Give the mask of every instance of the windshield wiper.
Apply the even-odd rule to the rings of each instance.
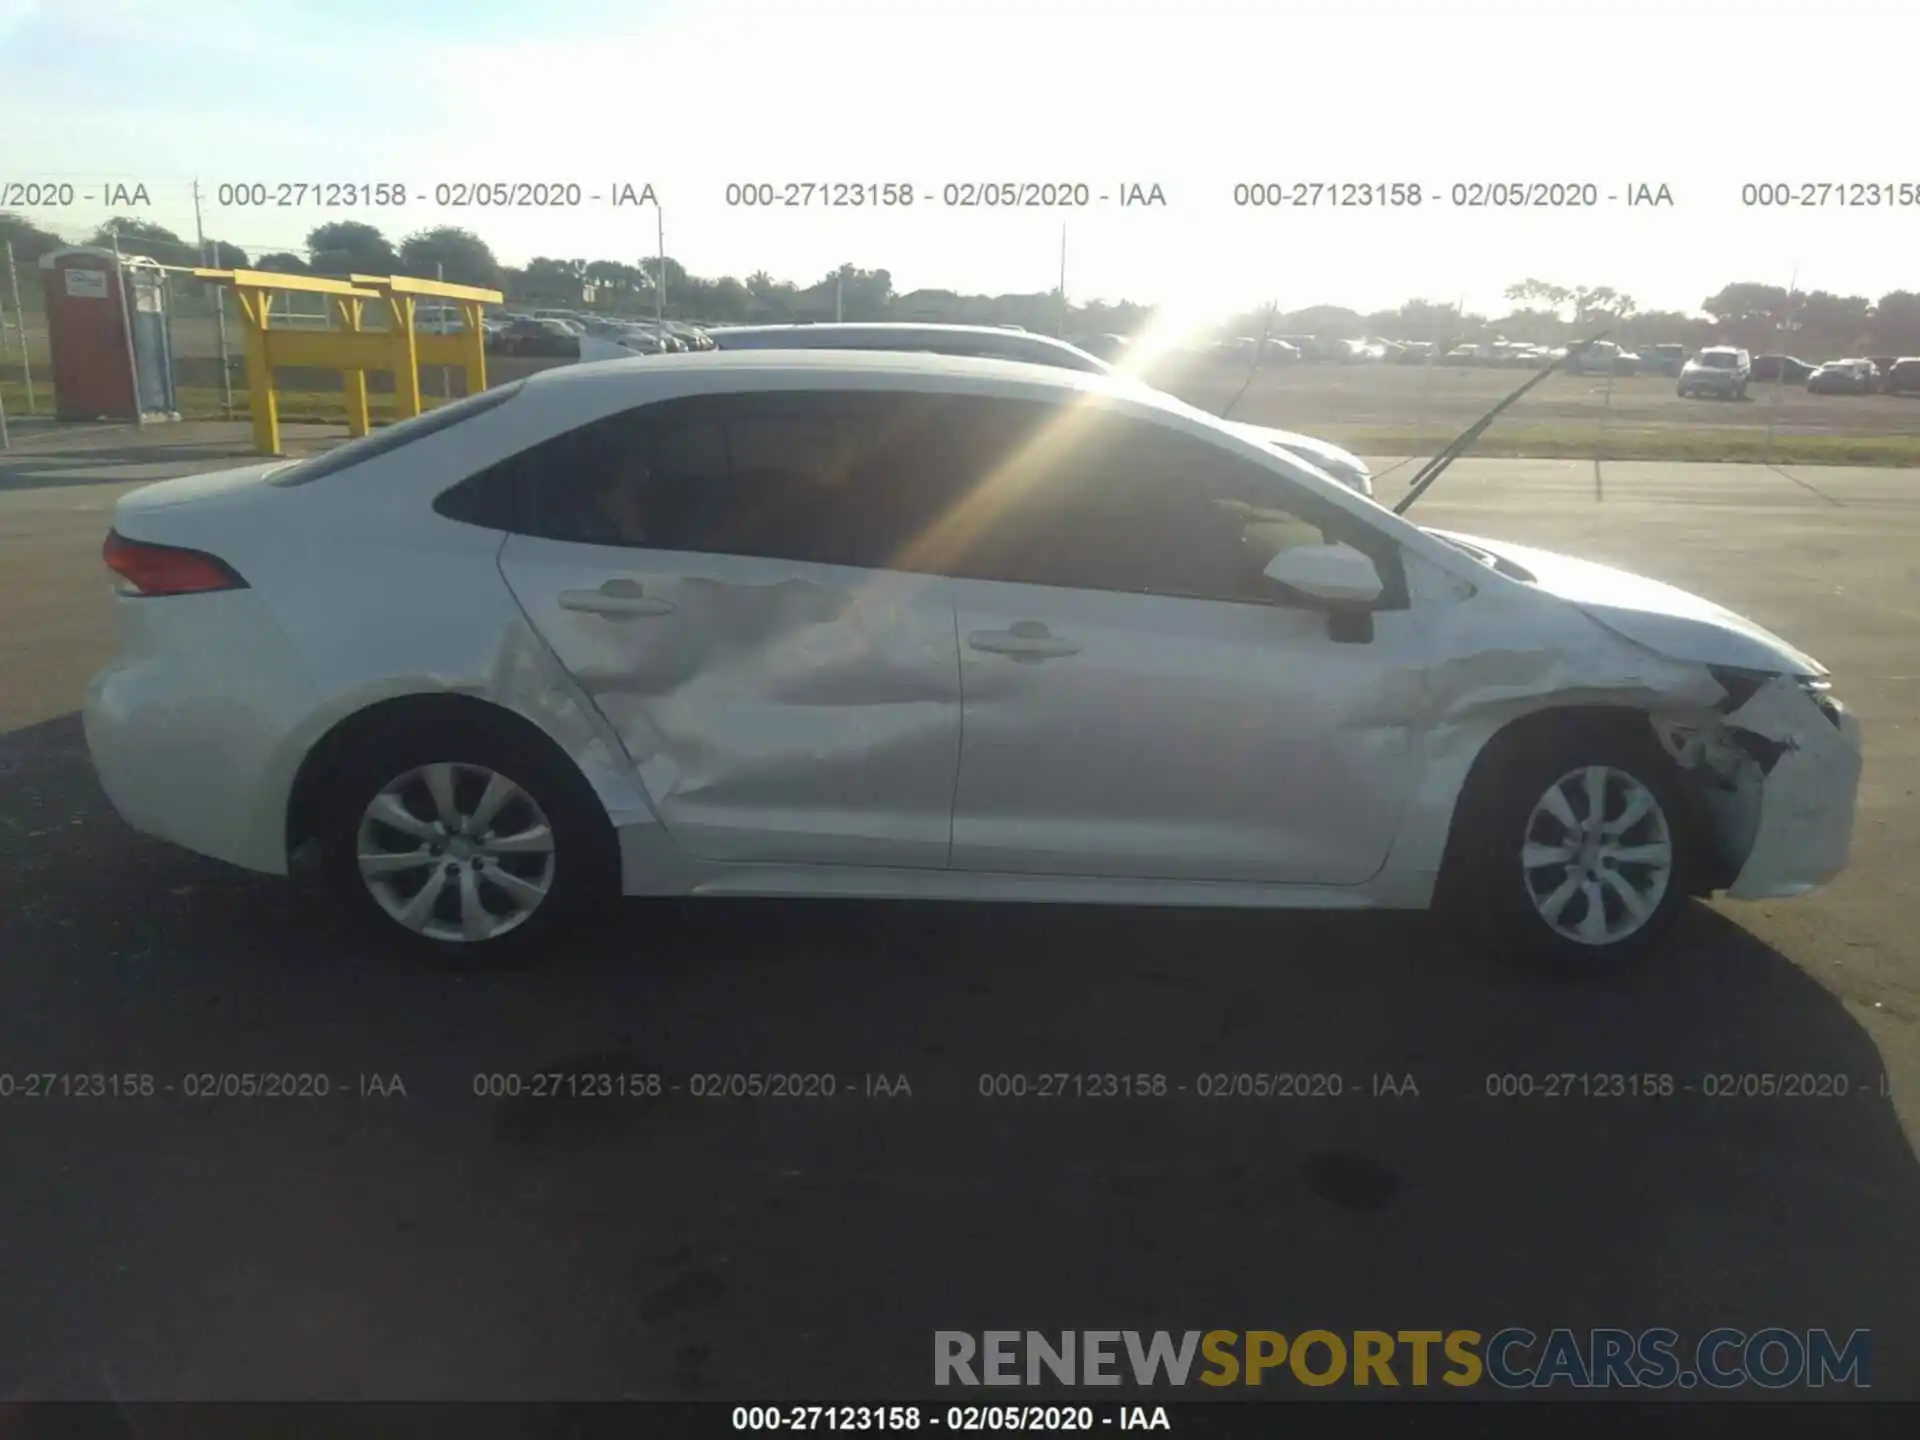
[[[1270,301],[1265,314],[1261,336],[1253,357],[1251,367],[1240,389],[1226,404],[1221,411],[1219,419],[1226,420],[1244,395],[1259,371],[1264,360],[1272,325],[1277,308],[1277,301]]]
[[[1410,483],[1408,493],[1391,508],[1395,514],[1403,514],[1456,458],[1467,450],[1492,424],[1497,417],[1565,362],[1586,351],[1605,338],[1609,332],[1604,330],[1568,349],[1566,357],[1557,357],[1501,401],[1421,467]]]

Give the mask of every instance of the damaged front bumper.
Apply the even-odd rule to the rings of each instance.
[[[1656,717],[1656,727],[1669,753],[1691,778],[1716,837],[1718,863],[1706,887],[1740,900],[1796,896],[1835,877],[1847,864],[1862,766],[1861,728],[1857,719],[1825,694],[1822,685],[1789,675],[1766,679],[1724,714]]]

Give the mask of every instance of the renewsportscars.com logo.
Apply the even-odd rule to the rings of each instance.
[[[1840,1385],[1870,1389],[1870,1332],[1856,1329],[1839,1340],[1825,1329],[1715,1329],[1688,1345],[1674,1330],[1554,1329],[1544,1335],[1512,1326],[1487,1336],[1477,1330],[1305,1330],[1290,1334],[1268,1330],[1036,1332],[1032,1331],[934,1332],[935,1384],[943,1387],[1158,1386],[1258,1387],[1269,1382],[1316,1387],[1471,1387],[1489,1384],[1505,1389],[1789,1388]]]

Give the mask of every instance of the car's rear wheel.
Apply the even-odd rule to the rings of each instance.
[[[321,860],[331,886],[357,918],[388,942],[417,954],[470,963],[516,962],[546,957],[552,943],[613,887],[611,831],[579,777],[565,775],[554,760],[509,737],[439,728],[393,732],[352,759],[335,778],[320,824]]]
[[[1545,729],[1528,733],[1476,777],[1456,819],[1443,887],[1456,912],[1463,912],[1500,956],[1558,975],[1591,976],[1622,970],[1645,956],[1676,919],[1690,894],[1700,835],[1672,762],[1650,734],[1639,738],[1623,726],[1573,721],[1562,735]]]

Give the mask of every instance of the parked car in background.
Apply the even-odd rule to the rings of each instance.
[[[1883,389],[1885,379],[1892,369],[1898,362],[1899,357],[1891,356],[1873,356],[1868,357],[1875,368],[1876,377]]]
[[[1704,396],[1730,400],[1745,399],[1751,378],[1752,360],[1748,352],[1730,347],[1709,347],[1685,363],[1677,379],[1676,392],[1680,398]]]
[[[416,305],[414,311],[414,327],[417,334],[444,335],[462,333],[465,327],[462,313],[457,306]]]
[[[1650,374],[1677,377],[1681,374],[1687,363],[1687,346],[1679,344],[1658,344],[1640,347],[1641,372]]]
[[[1633,375],[1638,373],[1640,361],[1637,354],[1623,349],[1614,342],[1603,340],[1592,343],[1577,353],[1571,352],[1566,357],[1565,368],[1569,373],[1583,375],[1603,375],[1611,372],[1617,375]]]
[[[1887,372],[1882,382],[1883,392],[1889,394],[1920,394],[1920,357],[1904,357],[1897,359]]]
[[[1807,388],[1810,393],[1831,394],[1872,394],[1878,387],[1878,377],[1872,362],[1863,358],[1847,358],[1824,363],[1818,367],[1807,380]]]
[[[547,309],[536,309],[532,314],[532,318],[562,324],[571,334],[582,335],[587,333],[586,322],[593,318],[571,310]]]
[[[1816,364],[1783,354],[1764,354],[1753,358],[1750,377],[1754,383],[1804,383],[1818,367]]]
[[[684,353],[691,348],[685,339],[659,322],[648,320],[630,320],[625,328],[652,336],[659,346],[662,353]]]
[[[713,333],[720,350],[836,349],[888,351],[922,351],[949,355],[1000,359],[1101,375],[1118,374],[1109,363],[1057,338],[982,326],[870,323],[737,327]],[[1370,497],[1373,492],[1371,470],[1359,457],[1326,441],[1288,431],[1234,422],[1244,434],[1301,458],[1357,492]]]
[[[1292,334],[1274,337],[1296,349],[1305,361],[1317,363],[1358,363],[1368,358],[1363,342],[1339,338]]]
[[[1497,342],[1494,356],[1490,363],[1505,368],[1525,368],[1538,369],[1549,357],[1543,347],[1527,342]]]
[[[705,351],[717,348],[708,333],[700,327],[685,321],[663,321],[656,323],[675,338],[680,340],[687,351]]]
[[[620,326],[608,337],[623,347],[636,353],[649,354],[681,353],[681,349],[672,337],[664,335],[652,327],[628,323]]]
[[[666,338],[656,332],[635,326],[619,326],[579,339],[579,359],[584,362],[627,358],[634,355],[660,355],[677,352],[669,350]]]
[[[427,963],[563,962],[567,927],[622,896],[758,896],[1424,910],[1465,918],[1472,951],[1530,961],[1546,976],[1621,976],[1703,895],[1782,900],[1830,880],[1846,866],[1861,767],[1861,724],[1830,694],[1827,668],[1761,626],[1686,592],[1576,557],[1419,526],[1191,406],[1125,379],[923,354],[787,354],[567,366],[460,399],[317,456],[153,483],[118,498],[104,546],[121,646],[85,692],[83,739],[106,798],[133,829],[262,876],[294,874],[307,855],[367,935]],[[284,938],[284,917],[251,902],[236,912],[256,948]],[[1240,926],[1264,964],[1286,963],[1287,939]],[[1644,984],[1597,1003],[1614,1016],[1646,1013]],[[641,945],[650,920],[621,917]]]
[[[1481,363],[1481,346],[1469,343],[1458,345],[1447,351],[1443,358],[1443,362],[1450,365],[1477,365]]]
[[[492,339],[492,346],[498,353],[533,358],[578,358],[582,331],[559,319],[528,317],[510,323]]]

